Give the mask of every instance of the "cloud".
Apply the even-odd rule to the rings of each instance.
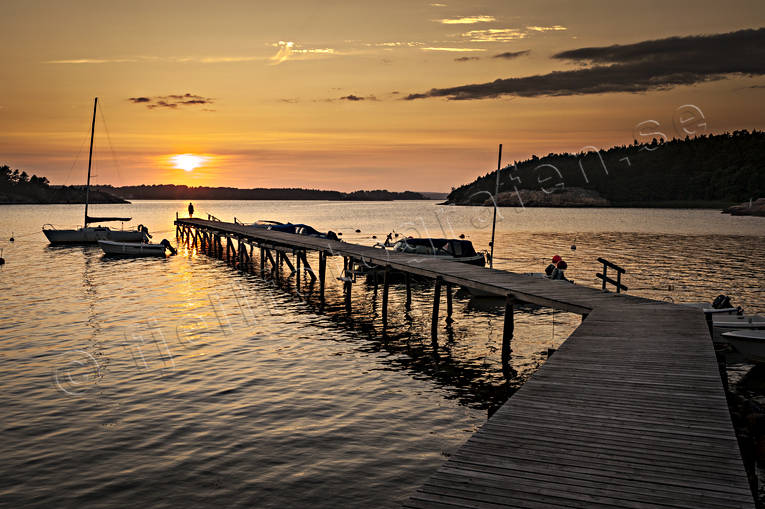
[[[460,34],[465,38],[469,39],[472,42],[505,42],[527,38],[527,33],[518,29],[506,28],[504,29],[493,29],[473,30]]]
[[[480,16],[469,16],[457,18],[451,18],[435,20],[434,21],[444,24],[452,25],[453,24],[473,24],[487,22],[491,22],[496,21],[495,17],[482,15]]]
[[[277,53],[271,57],[270,56],[271,65],[277,65],[289,59],[295,59],[296,56],[325,55],[335,54],[337,52],[332,48],[300,48],[294,41],[280,41],[272,45],[278,48]]]
[[[372,95],[365,97],[359,96],[352,94],[348,94],[350,95],[344,96],[339,98],[339,100],[343,100],[353,102],[365,101],[366,100],[373,101],[377,101],[377,98],[373,95]]]
[[[408,100],[430,97],[445,97],[452,100],[495,98],[507,95],[523,97],[558,96],[612,93],[617,92],[638,93],[653,90],[664,90],[679,86],[724,79],[730,76],[759,76],[765,74],[765,27],[721,34],[675,37],[632,44],[581,48],[557,53],[553,58],[569,60],[586,66],[584,68],[516,78],[498,79],[493,82],[432,89],[427,92],[407,95]]]
[[[162,96],[146,97],[132,97],[127,100],[135,104],[145,104],[150,109],[163,108],[176,109],[180,106],[209,105],[214,103],[214,99],[201,96],[189,93],[183,94],[174,94]],[[206,108],[202,111],[215,111]]]
[[[431,51],[454,52],[482,52],[486,49],[467,48],[445,47],[423,47],[422,50],[425,51]]]
[[[558,25],[553,25],[551,26],[527,26],[526,29],[532,31],[542,32],[551,31],[564,31],[568,29],[564,26]]]
[[[280,41],[274,44],[278,49],[277,53],[269,59],[272,61],[272,65],[276,65],[286,61],[293,52],[294,42],[290,41]]]
[[[95,58],[83,58],[79,59],[71,59],[53,60],[45,61],[42,63],[51,64],[97,64],[120,63],[131,63],[140,61],[136,58],[105,59]]]
[[[480,57],[471,57],[466,56],[462,57],[459,57],[454,59],[454,61],[459,62],[464,62],[474,60],[480,60]]]
[[[505,52],[495,55],[491,58],[513,59],[530,54],[530,50],[521,50],[523,51],[509,52]]]

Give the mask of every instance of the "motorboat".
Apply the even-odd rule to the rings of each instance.
[[[734,347],[737,351],[745,356],[748,360],[759,363],[765,363],[765,330],[744,329],[726,332],[722,333],[722,338],[727,343]]]
[[[164,257],[168,250],[173,256],[178,251],[172,246],[168,240],[163,239],[160,243],[156,244],[137,242],[121,242],[105,240],[99,240],[98,244],[105,254],[109,256],[136,257],[148,257],[155,256]]]
[[[409,237],[398,241],[394,243],[390,250],[396,252],[419,255],[434,259],[455,261],[483,267],[486,261],[483,253],[477,253],[474,248],[471,241],[462,239],[430,238],[413,238]]]
[[[283,223],[278,221],[266,220],[259,220],[255,222],[249,225],[249,226],[259,228],[267,229],[272,226],[279,226],[285,224]]]
[[[480,266],[485,266],[486,261],[483,253],[477,253],[469,240],[440,238],[417,238],[409,237],[390,244],[377,243],[374,247],[397,253],[405,253],[419,256],[425,259],[446,260]],[[351,277],[355,278],[360,275],[364,275],[369,279],[380,278],[383,271],[377,265],[364,262],[356,262],[351,269]],[[393,271],[388,274],[396,279],[401,275],[398,271]]]
[[[267,230],[308,236],[319,238],[334,240],[339,240],[337,236],[334,232],[330,231],[326,233],[321,232],[310,226],[305,224],[281,223],[277,224],[272,224],[267,226]]]
[[[84,225],[76,229],[58,229],[50,224],[43,225],[42,231],[51,244],[94,244],[101,240],[107,240],[121,242],[134,242],[139,243],[148,240],[148,230],[141,225],[135,230],[116,230],[103,226],[89,226],[89,224],[116,221],[130,221],[131,217],[100,217],[88,215],[93,146],[96,115],[98,100],[96,96],[94,103],[93,115],[91,129],[90,145],[87,180],[85,191],[85,204]]]

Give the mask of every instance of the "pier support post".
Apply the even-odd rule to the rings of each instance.
[[[288,266],[291,271],[291,272],[290,276],[296,273],[296,269],[285,252],[281,252],[281,257],[284,263]]]
[[[447,314],[446,321],[447,325],[453,323],[452,315],[453,311],[452,296],[452,285],[448,283],[446,285]]]
[[[406,294],[406,300],[405,309],[410,312],[411,309],[411,278],[409,272],[405,272]]]
[[[502,368],[504,376],[508,379],[515,375],[510,366],[510,356],[512,351],[511,346],[511,342],[514,332],[514,299],[509,295],[506,296],[504,324],[502,340],[501,359]]]
[[[301,256],[302,260],[305,270],[309,275],[312,281],[316,281],[317,278],[307,259],[306,251],[302,251]]]
[[[435,281],[434,294],[432,317],[431,328],[431,334],[434,341],[437,337],[438,327],[438,320],[442,279],[438,276]]]
[[[300,290],[300,286],[301,266],[301,252],[298,252],[295,257],[296,271],[296,284],[298,292],[299,294]]]
[[[325,283],[326,275],[326,253],[323,251],[319,251],[319,274],[320,294],[320,298],[323,302],[324,298]]]
[[[383,329],[387,328],[388,308],[389,281],[389,268],[387,265],[384,270],[383,277],[383,284],[382,307],[382,315]]]
[[[344,284],[345,304],[346,310],[349,314],[351,311],[351,302],[352,284],[350,278],[348,275],[348,269],[352,262],[349,257],[344,257],[344,267],[343,276]]]
[[[265,271],[265,250],[262,245],[260,247],[259,245],[260,257],[260,270],[261,276],[263,276]]]

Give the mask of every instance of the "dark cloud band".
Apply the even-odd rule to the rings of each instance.
[[[723,79],[732,75],[756,76],[765,74],[765,27],[755,30],[744,30],[725,34],[676,37],[633,44],[575,49],[556,54],[553,58],[585,63],[606,64],[565,71],[555,71],[547,74],[515,78],[499,79],[489,83],[473,84],[447,88],[434,88],[427,92],[407,95],[406,100],[434,97],[445,97],[451,100],[483,99],[510,95],[523,97],[558,96],[620,92],[636,93]]]

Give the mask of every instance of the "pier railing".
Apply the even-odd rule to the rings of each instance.
[[[621,290],[628,291],[627,287],[621,283],[621,278],[622,274],[626,273],[626,270],[611,262],[602,258],[598,258],[597,261],[603,264],[603,273],[596,273],[596,277],[602,280],[602,290],[606,292],[606,284],[609,283],[616,286],[616,293],[621,293]],[[616,280],[615,280],[607,276],[607,271],[609,267],[616,271]]]

